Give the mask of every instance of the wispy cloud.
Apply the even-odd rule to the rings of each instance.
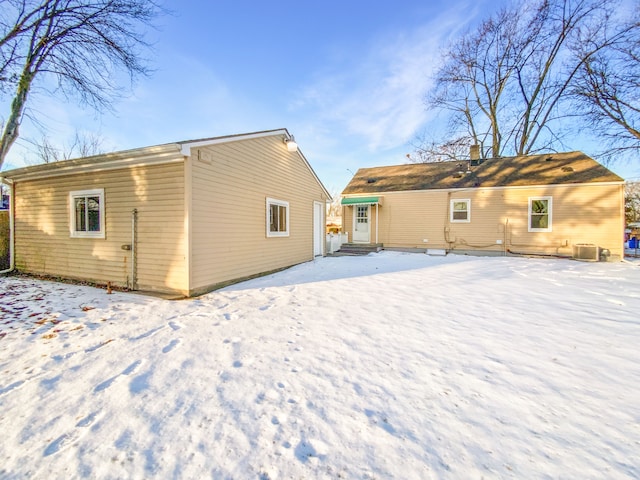
[[[460,21],[454,16],[440,17],[429,24],[407,31],[397,32],[372,41],[369,51],[361,58],[352,59],[348,68],[334,67],[334,71],[317,74],[316,80],[302,89],[292,106],[294,110],[315,111],[314,117],[323,122],[332,122],[334,133],[360,137],[370,151],[389,149],[408,142],[428,119],[429,115],[425,108],[424,97],[432,82],[431,75],[440,58],[440,49],[443,40]]]

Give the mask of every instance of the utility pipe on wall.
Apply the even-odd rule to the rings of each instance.
[[[131,289],[136,291],[137,287],[137,223],[137,209],[134,208],[132,211],[132,229],[131,252]]]

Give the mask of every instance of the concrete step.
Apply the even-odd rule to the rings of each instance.
[[[342,244],[338,252],[343,254],[360,255],[366,255],[372,253],[378,252],[383,249],[383,244],[370,244],[350,243]]]

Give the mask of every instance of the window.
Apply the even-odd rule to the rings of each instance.
[[[74,191],[70,193],[70,231],[71,237],[82,238],[105,238],[104,197],[104,189],[93,189],[95,190]]]
[[[267,216],[266,220],[267,226],[267,237],[284,237],[289,236],[289,202],[266,198],[266,208]]]
[[[470,222],[470,199],[452,199],[450,207],[451,214],[450,215],[450,221],[454,223],[466,223]]]
[[[552,197],[529,197],[529,211],[528,232],[552,232]]]

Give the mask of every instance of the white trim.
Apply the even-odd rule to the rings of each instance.
[[[191,148],[198,148],[213,145],[233,142],[278,135],[284,135],[285,138],[290,139],[291,137],[286,129],[281,129],[275,130],[254,133],[233,135],[193,141],[181,142],[180,144],[182,156],[191,156]]]
[[[316,173],[311,165],[302,152],[299,145],[296,153],[302,160],[309,171],[313,176],[318,184],[322,189],[324,193],[329,200],[330,201],[332,197]]]
[[[319,256],[324,256],[325,252],[325,227],[326,223],[325,218],[325,206],[322,202],[314,201],[313,204],[313,243],[314,257]],[[319,244],[320,250],[319,254],[316,253],[316,242],[320,243]],[[318,210],[320,214],[320,218],[316,218],[316,213]],[[315,231],[317,227],[319,230]]]
[[[12,179],[17,181],[56,177],[60,176],[90,172],[98,172],[116,169],[179,162],[191,156],[191,149],[211,145],[221,144],[244,140],[274,136],[280,136],[284,139],[293,138],[285,128],[267,131],[233,135],[206,139],[180,142],[128,150],[41,165],[26,167],[0,172],[0,179]],[[299,147],[296,153],[290,152],[300,157],[323,191],[327,198],[331,200],[331,196],[300,149]]]
[[[559,187],[569,187],[600,186],[625,185],[624,181],[619,182],[592,182],[561,184],[544,184],[538,185],[516,186],[482,187],[448,188],[430,189],[415,190],[371,191],[355,194],[343,194],[343,198],[356,198],[359,196],[367,197],[368,196],[383,196],[394,194],[416,194],[428,192],[461,192],[487,190],[494,190],[517,189],[517,190],[543,188],[547,189]],[[352,205],[342,205],[347,207]]]
[[[9,266],[6,270],[1,270],[0,274],[11,273],[15,268],[15,194],[14,181],[0,177],[0,183],[9,186]],[[2,200],[0,197],[0,203]]]
[[[275,130],[245,134],[240,134],[201,140],[182,142],[179,143],[182,155],[186,157],[191,156],[191,150],[195,148],[246,140],[276,136],[280,136],[284,139],[289,140],[293,138],[286,128]],[[331,196],[326,188],[298,146],[297,152],[288,152],[291,154],[296,154],[300,157],[307,168],[322,189],[327,198],[331,199]],[[283,142],[283,148],[286,148]]]
[[[69,220],[70,238],[97,238],[104,239],[106,235],[105,228],[105,200],[104,189],[100,189],[82,190],[69,192]],[[92,196],[99,196],[99,213],[100,231],[79,231],[75,230],[76,220],[75,204],[74,199],[80,197],[88,197]]]
[[[371,243],[371,204],[356,204],[354,209],[352,221],[353,225],[352,234],[352,243]],[[357,215],[359,207],[367,207],[367,237],[366,241],[362,240],[356,240],[356,229],[358,217]]]
[[[290,209],[289,202],[266,197],[266,237],[289,237],[290,233]],[[282,206],[285,207],[286,217],[286,230],[283,232],[278,231],[273,233],[270,229],[271,222],[270,215],[272,205]]]
[[[552,196],[534,196],[528,198],[528,221],[527,225],[528,229],[528,232],[552,232]],[[548,226],[545,228],[531,228],[532,210],[532,205],[533,201],[537,201],[539,200],[544,200],[548,201],[547,210],[548,222]]]
[[[378,203],[375,204],[376,208],[376,244],[380,243],[379,242],[378,234],[379,232],[378,226],[379,224],[379,210],[380,204]]]
[[[0,177],[8,178],[18,181],[42,179],[91,172],[99,172],[117,169],[138,167],[142,166],[180,162],[184,161],[184,157],[179,154],[179,145],[172,144],[158,147],[148,147],[140,149],[124,151],[84,158],[26,167],[0,173]]]
[[[195,221],[193,214],[193,163],[190,158],[185,158],[184,165],[184,212],[183,227],[185,247],[186,270],[187,287],[186,289],[189,293],[194,286],[193,251],[194,253],[193,242],[193,233]]]
[[[471,219],[471,199],[456,198],[450,200],[450,223],[470,223]],[[465,203],[466,207],[467,219],[454,219],[454,205],[456,202],[461,203]]]

